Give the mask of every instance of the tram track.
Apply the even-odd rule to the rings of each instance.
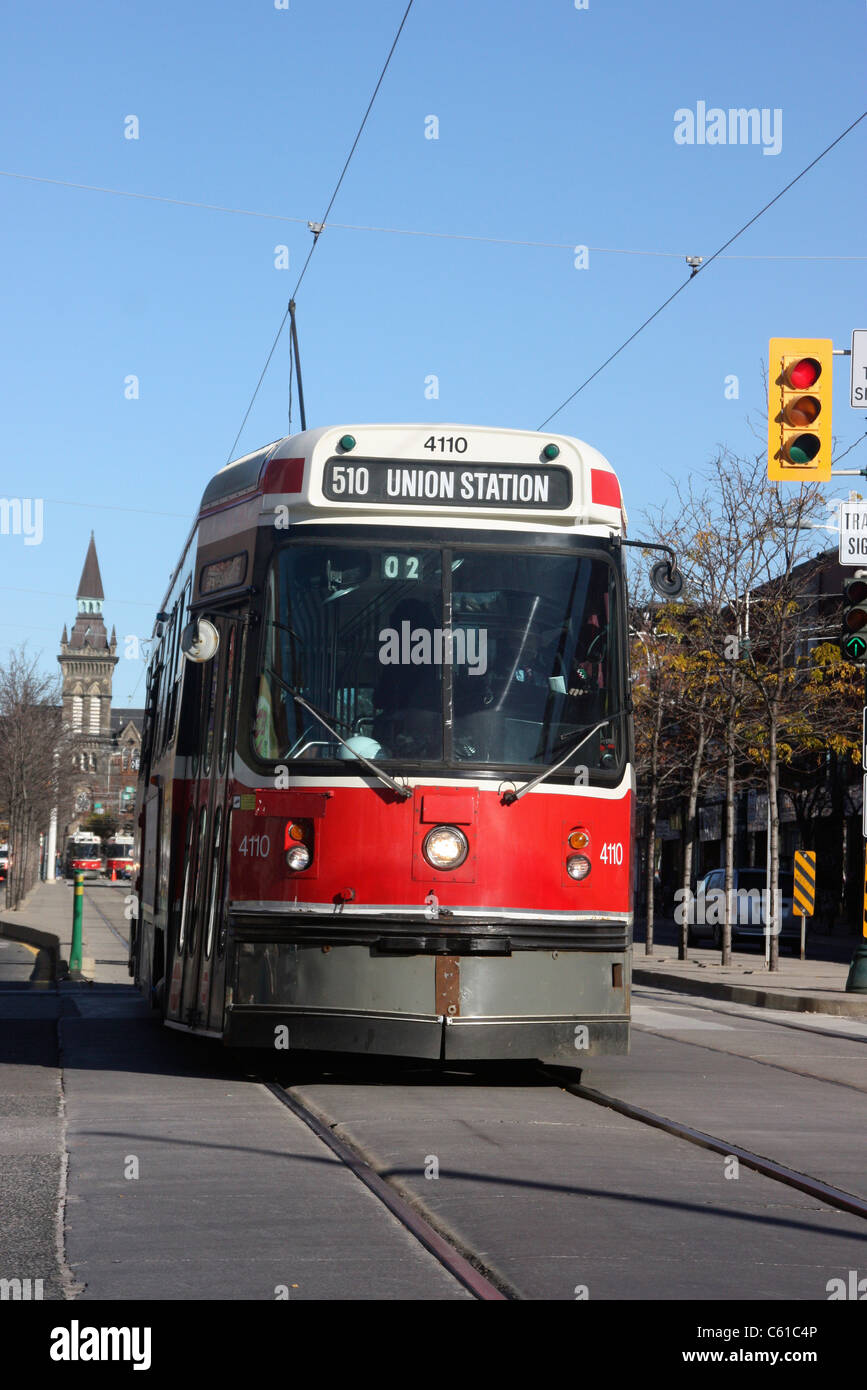
[[[111,921],[101,908],[94,900],[85,883],[84,888],[84,897],[89,904],[113,934],[126,949],[129,950],[129,939],[125,937],[119,932]]]
[[[479,1301],[508,1301],[521,1299],[521,1294],[489,1269],[475,1253],[469,1250],[425,1208],[398,1188],[394,1182],[377,1170],[375,1163],[360,1147],[335,1134],[337,1122],[320,1110],[292,1095],[289,1088],[263,1078],[256,1078],[274,1097],[309,1128],[372,1193],[432,1256]]]
[[[728,1158],[735,1157],[740,1164],[774,1181],[798,1190],[823,1203],[867,1220],[867,1200],[769,1158],[670,1118],[656,1113],[557,1075],[554,1069],[540,1067],[540,1074],[575,1097],[613,1111],[627,1118]]]
[[[381,1142],[378,1157],[357,1134],[350,1133],[337,1105],[333,1109],[327,1098],[298,1095],[292,1086],[256,1077],[282,1104],[308,1127],[472,1296],[481,1301],[523,1301],[532,1296],[499,1273],[489,1253],[483,1257],[463,1238],[456,1235],[446,1214],[433,1212],[413,1185],[416,1176],[403,1164],[383,1160]],[[735,1157],[741,1166],[781,1186],[796,1190],[823,1206],[863,1220],[867,1217],[867,1200],[764,1155],[661,1114],[608,1095],[575,1079],[580,1073],[563,1074],[554,1067],[538,1065],[529,1071],[547,1086],[555,1088],[588,1105],[608,1109],[641,1126],[730,1159]],[[436,1078],[425,1072],[419,1084],[437,1085]],[[474,1243],[489,1252],[490,1243],[475,1234]],[[350,1078],[337,1072],[330,1079],[343,1086]]]

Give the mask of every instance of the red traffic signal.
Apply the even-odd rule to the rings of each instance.
[[[799,390],[806,390],[817,381],[821,374],[821,365],[815,358],[805,357],[798,360],[788,366],[784,373],[784,380],[793,388]]]
[[[831,394],[833,371],[833,346],[829,339],[772,339],[770,343],[770,371],[768,413],[768,479],[776,481],[810,481],[829,480],[831,476]]]

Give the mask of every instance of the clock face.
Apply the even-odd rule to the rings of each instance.
[[[83,812],[89,809],[90,805],[90,796],[86,791],[82,791],[77,796],[75,802],[75,807],[78,812]]]

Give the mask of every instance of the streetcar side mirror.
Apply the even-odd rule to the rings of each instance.
[[[683,579],[682,575],[669,560],[660,560],[653,565],[650,572],[650,582],[655,592],[662,598],[675,598],[681,593],[683,586]]]
[[[186,626],[181,635],[181,649],[185,658],[195,663],[203,663],[211,660],[216,654],[219,647],[220,637],[219,631],[211,621],[205,618],[199,618]]]

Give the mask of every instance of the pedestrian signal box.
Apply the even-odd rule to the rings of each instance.
[[[769,480],[801,482],[828,481],[831,477],[833,345],[830,339],[776,338],[770,340],[769,353],[768,444],[768,476]]]

